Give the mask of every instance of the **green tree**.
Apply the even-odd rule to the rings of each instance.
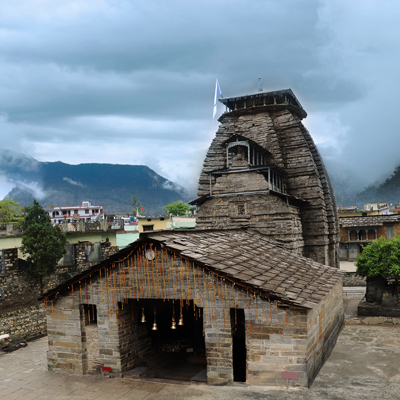
[[[133,206],[132,211],[133,215],[137,215],[138,212],[141,217],[144,214],[145,210],[142,205],[140,201],[139,197],[136,193],[135,195],[132,195],[131,200],[132,208]]]
[[[398,283],[400,280],[400,236],[395,236],[394,238],[388,240],[382,237],[363,248],[363,252],[358,256],[356,261],[357,273],[362,276],[372,278],[380,275],[387,279],[393,279]]]
[[[34,200],[34,205],[30,207],[22,225],[23,231],[21,250],[24,255],[28,255],[27,260],[29,272],[35,276],[39,277],[42,291],[43,291],[43,277],[48,276],[55,272],[57,263],[65,253],[66,236],[61,231],[59,227],[51,225],[51,220],[37,200]]]
[[[164,207],[167,210],[168,214],[176,216],[184,216],[189,212],[190,208],[189,204],[181,202],[182,201],[175,201],[175,202],[168,204]]]
[[[6,224],[9,223],[15,223],[22,222],[23,218],[22,212],[23,208],[19,206],[19,203],[16,203],[12,198],[6,197],[0,201],[0,223]]]

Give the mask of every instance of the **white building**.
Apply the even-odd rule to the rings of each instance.
[[[92,205],[90,201],[83,201],[81,206],[52,207],[44,208],[45,212],[50,216],[52,224],[61,224],[65,220],[70,223],[78,220],[82,220],[86,222],[92,222],[97,221],[104,218],[104,207],[99,205]]]

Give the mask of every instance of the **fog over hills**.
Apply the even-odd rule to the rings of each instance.
[[[58,206],[70,206],[79,205],[83,200],[88,200],[95,204],[103,205],[107,213],[120,212],[131,212],[131,195],[137,194],[148,215],[165,214],[164,206],[171,202],[179,200],[187,201],[185,189],[181,186],[164,178],[145,165],[123,165],[90,163],[86,164],[72,165],[60,162],[40,162],[31,157],[22,154],[0,149],[0,175],[1,197],[7,195],[23,205],[31,205],[35,197],[44,207],[52,204]]]
[[[40,162],[29,156],[8,150],[0,149],[0,199],[7,195],[23,205],[31,205],[36,197],[44,207],[53,204],[57,206],[79,205],[83,200],[88,200],[95,204],[103,205],[108,213],[119,212],[131,212],[131,196],[137,193],[149,216],[165,213],[164,205],[177,200],[190,201],[195,195],[188,196],[187,191],[182,186],[159,175],[147,166],[91,163],[72,165],[61,162]],[[338,206],[359,205],[372,201],[400,202],[400,169],[398,166],[389,178],[384,177],[373,183],[368,180],[368,175],[360,176],[326,156],[325,162],[334,190]],[[193,177],[196,182],[198,177]]]
[[[386,179],[381,181],[376,182],[370,185],[363,191],[357,195],[358,202],[371,202],[375,201],[393,203],[400,204],[400,165],[395,168],[395,169],[391,175]]]

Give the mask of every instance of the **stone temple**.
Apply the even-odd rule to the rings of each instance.
[[[329,178],[319,153],[310,134],[301,122],[307,115],[292,91],[289,89],[271,92],[260,92],[251,95],[221,99],[227,110],[219,119],[221,123],[207,154],[199,182],[198,199],[192,203],[198,204],[197,228],[202,229],[249,228],[254,229],[265,235],[271,240],[279,243],[297,254],[310,258],[320,263],[338,268],[339,231],[336,204]]]
[[[223,99],[228,111],[220,119],[221,125],[209,150],[199,182],[198,223],[197,229],[143,232],[137,240],[115,254],[43,294],[46,309],[49,349],[47,354],[49,370],[74,374],[95,374],[208,382],[217,385],[235,382],[283,387],[289,379],[297,386],[310,386],[334,347],[343,323],[342,272],[337,268],[338,226],[334,199],[327,175],[315,145],[300,120],[307,115],[290,90]]]

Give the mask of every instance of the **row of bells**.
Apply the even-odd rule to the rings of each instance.
[[[182,314],[178,321],[178,324],[176,323],[174,315],[172,318],[172,322],[171,329],[175,330],[176,328],[177,330],[177,325],[182,326],[184,325],[183,319]],[[154,318],[154,322],[152,328],[154,331],[158,330],[157,324],[156,321],[156,315]],[[142,310],[142,312],[141,323],[145,323],[147,322],[145,317],[144,310]]]

